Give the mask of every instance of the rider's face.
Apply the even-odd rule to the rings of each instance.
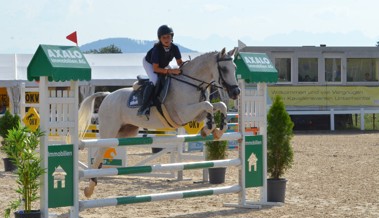
[[[162,35],[160,38],[161,43],[166,47],[169,47],[171,45],[172,41],[172,35],[170,34],[165,34],[167,35]]]

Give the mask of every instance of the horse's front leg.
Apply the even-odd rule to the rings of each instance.
[[[204,113],[206,114],[205,118],[206,116],[205,124],[201,131],[201,135],[204,137],[210,135],[210,134],[216,127],[216,126],[213,119],[213,105],[208,101],[202,101],[204,102],[194,103],[196,104],[187,105],[184,107],[179,109],[180,113],[178,115],[180,119],[183,123],[187,123],[193,120],[197,117],[201,117]]]
[[[213,112],[215,113],[219,111],[220,111],[221,115],[220,116],[220,120],[219,122],[220,128],[215,128],[212,133],[215,139],[218,139],[222,137],[222,136],[226,131],[228,127],[226,117],[227,119],[227,107],[225,103],[222,102],[212,103],[213,107]]]

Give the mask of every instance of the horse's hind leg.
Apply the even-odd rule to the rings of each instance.
[[[114,120],[116,122],[110,122],[112,121],[108,119],[105,119],[109,117],[104,117],[103,119],[100,119],[99,130],[100,134],[100,138],[112,138],[117,137],[121,124],[119,124]],[[100,169],[102,166],[104,155],[108,147],[103,147],[97,149],[96,155],[91,166],[92,169]],[[93,194],[95,187],[97,184],[97,179],[95,178],[91,178],[87,187],[86,186],[84,190],[84,194],[88,199]],[[102,120],[108,121],[103,123],[101,123]],[[108,125],[111,124],[113,125]]]
[[[96,156],[92,165],[91,166],[92,169],[96,168],[98,169],[102,168],[103,157],[105,153],[108,148],[98,148],[97,153],[96,151]],[[91,178],[89,182],[89,185],[84,189],[84,193],[87,198],[91,197],[92,193],[93,194],[95,186],[97,185],[97,178]]]
[[[102,133],[101,138],[106,138],[115,137],[119,138],[124,137],[132,137],[137,135],[138,133],[139,127],[132,125],[126,124],[128,125],[124,125],[117,129],[117,134],[112,134],[112,133],[108,131],[113,128],[109,127],[108,127],[106,133],[104,129],[103,131],[103,135]],[[102,164],[104,155],[106,151],[109,148],[99,148],[97,152],[96,158],[95,158],[91,168],[98,168],[98,169],[102,168]],[[90,181],[89,186],[84,189],[84,193],[87,198],[91,197],[97,184],[97,179],[95,178],[91,178]],[[100,128],[100,132],[101,130],[103,128]],[[107,136],[109,137],[104,137]]]

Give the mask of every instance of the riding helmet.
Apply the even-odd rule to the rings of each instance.
[[[167,34],[171,34],[172,38],[174,36],[174,32],[172,28],[167,25],[163,25],[159,27],[157,32],[158,38],[159,40],[160,38],[160,37]]]

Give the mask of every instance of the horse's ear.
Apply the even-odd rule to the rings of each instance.
[[[238,50],[236,46],[234,49],[228,52],[228,55],[232,57],[234,57],[237,52],[237,51]]]
[[[226,53],[226,48],[225,47],[221,50],[220,54],[220,58],[224,57]]]

